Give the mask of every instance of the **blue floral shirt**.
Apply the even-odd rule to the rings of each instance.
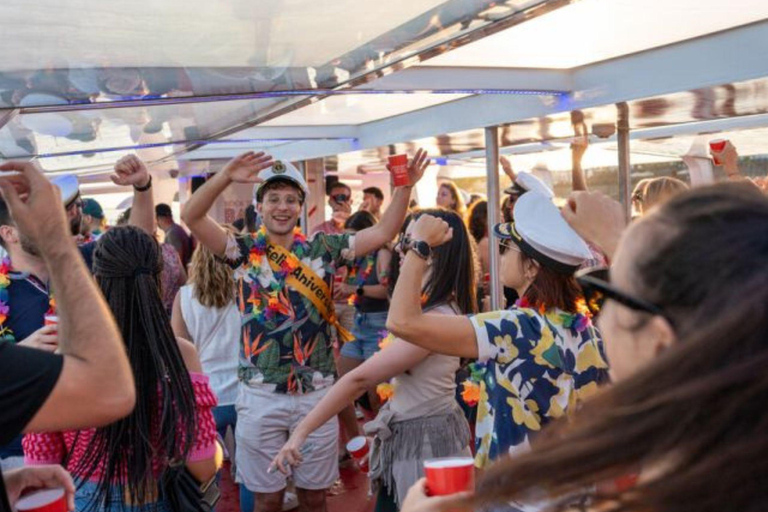
[[[566,313],[559,310],[550,310],[542,314],[530,308],[513,308],[509,310],[481,314],[471,317],[478,344],[481,394],[476,427],[476,467],[484,467],[502,455],[528,449],[530,438],[550,421],[564,415],[580,401],[594,393],[599,385],[608,380],[608,367],[599,334],[586,317]]]

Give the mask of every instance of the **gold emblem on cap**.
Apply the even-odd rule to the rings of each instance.
[[[285,164],[281,161],[277,160],[273,165],[272,168],[273,173],[278,174],[282,174],[286,172],[286,168]]]

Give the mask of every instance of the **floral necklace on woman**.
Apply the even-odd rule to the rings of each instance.
[[[301,259],[307,254],[309,249],[306,238],[298,227],[293,230],[293,241],[289,249],[291,255],[280,263],[280,270],[273,270],[270,265],[267,256],[268,238],[266,229],[263,225],[253,236],[253,244],[250,249],[248,273],[251,279],[251,294],[248,300],[253,306],[253,316],[260,322],[271,320],[278,314],[287,314],[290,310],[290,303],[283,294],[286,278],[298,268]]]

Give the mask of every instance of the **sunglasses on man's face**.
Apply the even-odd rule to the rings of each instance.
[[[586,304],[591,313],[595,316],[599,314],[606,300],[611,299],[633,310],[667,318],[660,307],[652,303],[622,291],[609,282],[609,269],[600,267],[588,269],[577,272],[576,279],[582,288]]]
[[[336,194],[338,195],[331,196],[334,201],[339,204],[346,203],[350,198],[351,197],[345,194]]]

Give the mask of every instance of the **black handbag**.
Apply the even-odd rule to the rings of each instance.
[[[162,497],[168,502],[173,512],[213,512],[221,496],[215,476],[209,481],[201,485],[189,471],[183,463],[172,463],[162,474],[160,480],[160,489]]]

